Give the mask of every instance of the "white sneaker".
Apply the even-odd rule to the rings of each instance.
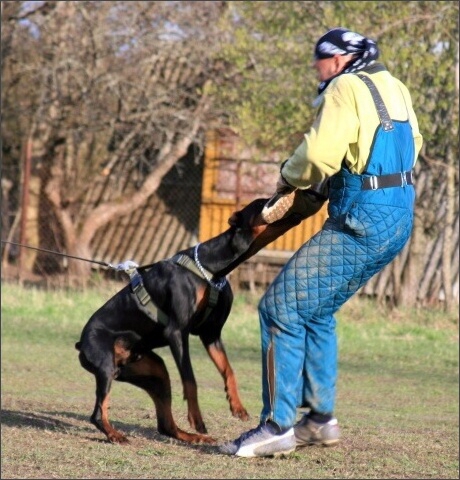
[[[295,438],[297,447],[300,447],[308,445],[314,445],[333,446],[339,442],[340,432],[337,419],[333,417],[329,422],[321,424],[314,421],[309,418],[308,415],[303,415],[302,419],[294,425]]]
[[[234,441],[224,444],[219,447],[220,452],[229,455],[234,455],[242,457],[254,457],[277,456],[286,455],[294,451],[296,447],[296,441],[294,433],[294,428],[279,431],[277,425],[271,422],[262,423],[257,427],[244,433]]]

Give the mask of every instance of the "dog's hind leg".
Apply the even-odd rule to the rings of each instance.
[[[121,368],[120,373],[117,380],[129,383],[143,389],[152,399],[154,403],[156,411],[158,430],[161,434],[190,443],[214,443],[217,441],[209,436],[198,433],[189,433],[178,428],[173,418],[172,411],[172,403],[171,386],[169,374],[163,360],[155,352],[150,352],[141,356],[139,360],[125,365]]]
[[[127,443],[129,442],[125,435],[115,429],[110,423],[108,415],[110,391],[112,382],[112,376],[108,376],[105,371],[95,373],[96,381],[96,401],[93,413],[90,420],[93,425],[106,435],[108,440],[112,443]]]
[[[240,399],[237,387],[236,377],[228,359],[224,346],[220,338],[217,340],[208,344],[202,339],[202,341],[210,357],[224,380],[225,389],[229,403],[232,415],[245,421],[249,419],[249,415],[242,403]]]
[[[129,443],[127,437],[112,426],[108,417],[110,393],[113,379],[119,374],[119,367],[132,359],[131,349],[133,344],[138,340],[138,336],[132,332],[124,332],[118,336],[113,340],[112,336],[105,331],[101,330],[95,334],[85,337],[85,342],[78,342],[76,348],[80,350],[79,359],[82,366],[84,368],[95,376],[96,384],[96,399],[94,409],[90,419],[91,422],[95,427],[106,435],[108,440],[113,443]]]

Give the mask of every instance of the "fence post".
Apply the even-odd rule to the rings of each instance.
[[[26,234],[28,209],[29,205],[29,187],[30,181],[31,161],[32,141],[29,135],[26,141],[26,144],[24,149],[23,168],[22,196],[21,203],[21,212],[20,235],[19,244],[25,245],[27,241]],[[19,248],[18,277],[19,282],[22,283],[22,274],[25,252],[23,248]]]

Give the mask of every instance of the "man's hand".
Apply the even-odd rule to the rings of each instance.
[[[284,177],[280,174],[276,184],[276,193],[282,195],[286,195],[296,190],[296,187],[293,186],[286,181]]]

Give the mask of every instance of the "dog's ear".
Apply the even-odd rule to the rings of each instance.
[[[231,226],[236,227],[238,224],[238,218],[239,212],[233,212],[233,213],[228,220],[228,224]]]

